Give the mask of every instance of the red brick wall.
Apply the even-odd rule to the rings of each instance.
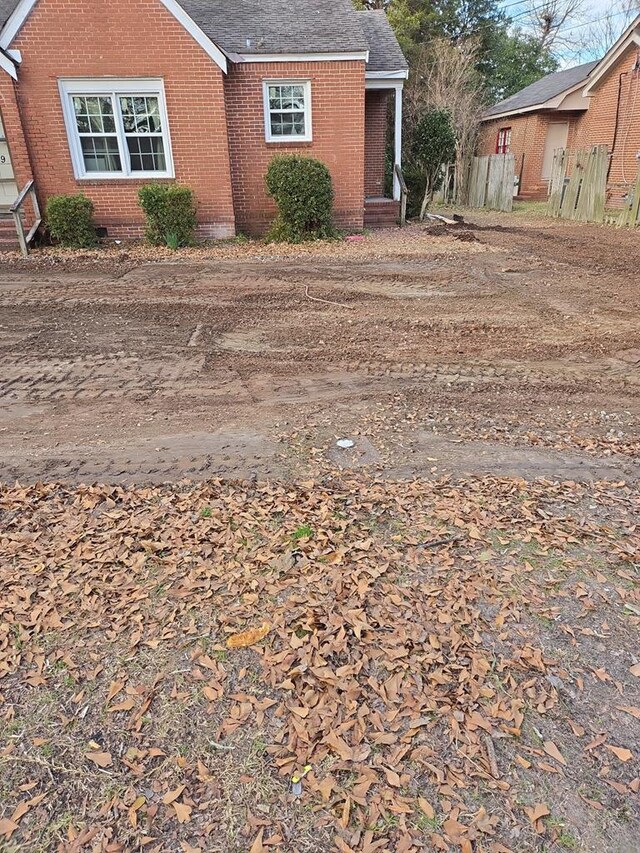
[[[570,150],[606,143],[612,157],[608,180],[607,206],[619,207],[625,195],[633,189],[640,163],[636,156],[640,150],[640,71],[634,70],[639,54],[638,47],[632,46],[624,53],[593,92],[588,111],[579,113],[532,113],[484,123],[478,152],[483,154],[494,153],[497,134],[500,127],[512,126],[512,140],[511,149],[516,156],[516,170],[518,170],[521,156],[525,151],[525,165],[521,192],[527,197],[545,197],[547,184],[541,179],[542,162],[548,121],[569,120],[569,133],[567,146]],[[617,131],[615,115],[618,111]]]
[[[623,196],[634,186],[639,165],[636,155],[640,150],[640,73],[633,70],[640,52],[637,46],[627,50],[600,83],[592,95],[589,109],[580,124],[576,140],[578,146],[606,144],[612,156],[608,185],[608,205],[615,207],[621,204]],[[616,113],[619,96],[620,102],[618,124],[616,133]]]
[[[385,180],[385,156],[386,150],[388,91],[384,90],[368,90],[365,95],[365,119],[364,192],[366,197],[384,196]]]
[[[142,234],[143,216],[136,202],[140,179],[75,180],[57,83],[59,77],[156,77],[164,79],[176,180],[192,187],[196,195],[201,236],[227,236],[235,233],[222,72],[158,0],[111,0],[107,4],[83,0],[40,0],[12,46],[22,51],[22,63],[19,69],[18,100],[40,199],[44,202],[50,194],[82,191],[95,202],[95,223],[109,227],[109,235],[136,236]],[[9,102],[5,98],[8,76],[3,82],[3,117],[18,182],[21,186],[28,171],[23,143]]]
[[[276,215],[275,205],[266,193],[264,178],[269,161],[276,153],[298,153],[315,157],[324,162],[331,171],[335,193],[334,216],[337,225],[347,228],[362,228],[364,199],[364,61],[338,62],[250,63],[231,66],[225,82],[235,211],[238,229],[251,234],[262,234]],[[262,82],[266,79],[293,79],[310,80],[312,105],[312,142],[292,143],[265,142],[265,133]]]
[[[504,127],[511,127],[512,132],[510,150],[515,156],[516,175],[522,175],[519,192],[521,196],[531,199],[543,199],[547,197],[548,189],[548,182],[542,178],[542,170],[546,138],[549,123],[566,121],[569,125],[568,140],[568,148],[573,145],[582,114],[559,112],[546,113],[542,112],[532,112],[484,123],[478,149],[480,154],[489,154],[496,153],[496,143],[499,130]]]

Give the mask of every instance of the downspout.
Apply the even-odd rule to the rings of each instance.
[[[608,166],[606,179],[608,183],[610,173],[612,166],[619,128],[620,112],[621,101],[622,83],[623,77],[627,76],[629,72],[625,71],[625,72],[620,73],[619,77],[617,97],[614,129],[611,146],[611,155]]]

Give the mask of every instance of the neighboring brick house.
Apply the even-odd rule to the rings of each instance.
[[[83,191],[95,204],[95,221],[112,237],[137,237],[143,233],[143,217],[137,202],[137,190],[145,182],[175,180],[194,189],[200,237],[227,237],[239,232],[263,233],[276,211],[265,190],[264,175],[271,157],[282,152],[316,156],[330,168],[335,190],[335,223],[356,230],[366,224],[365,203],[371,220],[395,221],[400,193],[396,184],[393,199],[384,199],[387,96],[395,92],[395,160],[400,164],[402,89],[408,67],[383,12],[356,11],[350,0],[119,0],[0,0],[0,110],[5,141],[0,141],[0,204],[6,208],[25,184],[33,178],[41,206],[51,194]]]
[[[607,204],[615,208],[635,185],[640,153],[640,16],[601,60],[551,74],[487,110],[484,115],[479,150],[480,154],[512,152],[515,156],[516,174],[519,179],[519,198],[546,199],[554,151],[558,148],[572,149],[606,143],[610,154]]]

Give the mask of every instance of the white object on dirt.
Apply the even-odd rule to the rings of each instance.
[[[346,449],[353,447],[355,443],[352,439],[341,439],[336,442],[337,446],[341,448]]]
[[[430,220],[441,222],[445,224],[453,225],[458,223],[458,220],[452,219],[448,217],[441,215],[437,214],[427,213],[424,217]]]

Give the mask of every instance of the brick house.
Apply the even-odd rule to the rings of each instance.
[[[483,115],[479,154],[512,152],[515,156],[516,173],[519,178],[519,198],[546,199],[554,151],[558,148],[572,149],[606,143],[610,154],[610,165],[608,177],[608,206],[615,207],[634,186],[638,170],[640,151],[640,17],[638,17],[602,59],[551,74],[488,109]]]
[[[393,199],[384,199],[387,107],[393,92],[395,109],[395,161],[400,164],[402,91],[408,67],[384,13],[356,11],[348,0],[189,0],[0,0],[0,200],[5,210],[28,181],[33,180],[41,206],[51,194],[83,192],[95,203],[95,221],[111,237],[140,237],[144,223],[137,202],[137,191],[144,182],[175,180],[194,189],[200,237],[228,237],[241,231],[259,235],[273,218],[275,209],[265,190],[264,173],[275,153],[301,153],[320,158],[331,170],[335,192],[335,221],[341,227],[358,229],[368,222],[396,220],[400,187],[395,183]]]

